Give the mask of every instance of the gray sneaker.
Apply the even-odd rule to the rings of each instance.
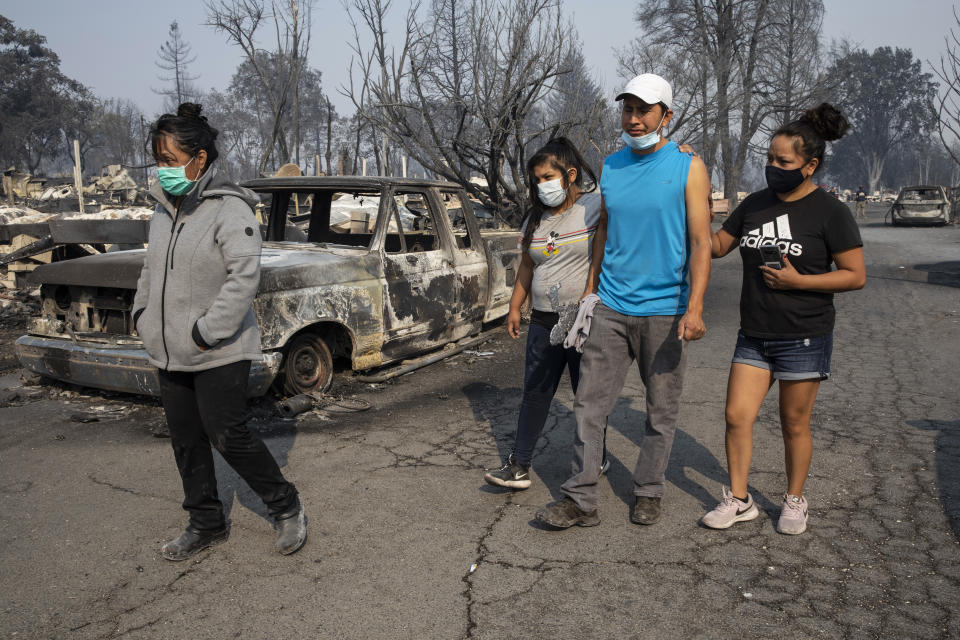
[[[516,463],[512,453],[505,464],[499,469],[485,473],[484,478],[486,482],[492,485],[515,489],[527,489],[531,484],[528,468]]]
[[[753,520],[758,517],[759,513],[758,509],[750,494],[747,494],[747,501],[742,501],[734,497],[729,489],[725,485],[722,489],[722,501],[712,510],[702,517],[701,521],[705,526],[715,529],[725,529],[737,522]]]
[[[782,511],[777,526],[777,531],[783,534],[796,535],[803,533],[806,529],[808,514],[808,503],[804,497],[798,497],[794,495],[785,494]]]

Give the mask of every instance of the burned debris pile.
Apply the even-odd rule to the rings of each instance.
[[[11,168],[2,173],[3,203],[0,207],[0,288],[6,295],[28,286],[27,277],[38,265],[103,252],[142,247],[147,237],[147,228],[152,212],[151,200],[121,165],[109,165],[79,193],[69,178],[53,178],[35,177]],[[16,307],[8,304],[4,309]]]

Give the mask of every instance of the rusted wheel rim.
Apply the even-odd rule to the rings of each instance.
[[[305,334],[295,338],[287,355],[287,362],[284,369],[285,382],[284,386],[286,391],[291,394],[307,393],[317,391],[325,391],[330,385],[332,381],[332,357],[331,352],[322,338],[313,334]]]

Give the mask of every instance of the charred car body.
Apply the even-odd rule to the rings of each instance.
[[[264,357],[252,367],[249,394],[262,395],[274,383],[290,394],[328,389],[335,358],[346,359],[353,370],[366,370],[426,352],[479,332],[483,324],[506,315],[520,257],[517,231],[481,231],[464,190],[452,183],[394,178],[342,177],[290,177],[252,180],[243,185],[259,193],[267,215],[261,259],[261,279],[255,305]],[[41,286],[42,310],[15,345],[22,366],[37,374],[85,386],[154,395],[159,393],[156,371],[149,363],[131,318],[131,306],[145,250],[110,253],[45,265],[33,271],[32,281]]]
[[[890,210],[892,225],[911,224],[924,224],[945,225],[950,219],[950,201],[944,188],[935,185],[902,187]]]

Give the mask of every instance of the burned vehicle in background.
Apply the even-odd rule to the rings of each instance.
[[[243,184],[260,195],[266,214],[259,290],[254,303],[265,357],[251,369],[249,395],[263,395],[272,384],[287,394],[321,391],[330,387],[336,358],[353,370],[367,370],[415,356],[480,332],[483,324],[506,315],[519,261],[519,232],[512,230],[481,230],[465,192],[456,184],[436,181],[367,177],[291,177],[256,179]],[[35,270],[31,280],[41,286],[42,310],[15,344],[21,365],[37,374],[85,386],[154,395],[160,394],[156,371],[148,362],[131,318],[131,306],[145,250],[118,252],[45,265]]]
[[[950,219],[950,200],[946,191],[942,186],[921,185],[915,186],[903,187],[891,207],[890,214],[891,223],[895,226],[905,224],[945,225]]]

